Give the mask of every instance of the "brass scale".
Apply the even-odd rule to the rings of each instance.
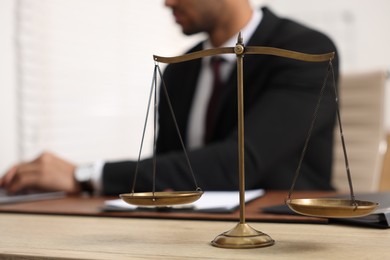
[[[131,193],[120,194],[120,199],[131,205],[163,207],[191,203],[197,200],[202,196],[203,192],[197,185],[173,112],[164,81],[162,87],[168,102],[187,162],[196,186],[194,191],[155,192],[155,161],[156,123],[156,101],[157,73],[162,80],[162,75],[157,62],[168,63],[177,63],[220,54],[236,54],[237,65],[238,117],[238,144],[239,188],[239,205],[240,217],[239,222],[234,228],[219,235],[210,243],[214,246],[225,248],[250,248],[270,246],[274,244],[274,240],[268,235],[253,228],[245,222],[245,181],[244,158],[244,137],[243,84],[243,61],[244,55],[256,54],[271,55],[309,62],[329,62],[328,71],[322,87],[322,92],[326,85],[327,79],[331,73],[335,95],[335,100],[337,107],[337,116],[341,140],[343,148],[350,191],[350,199],[322,198],[295,199],[291,198],[308,143],[320,103],[320,96],[316,107],[311,125],[291,187],[285,202],[294,212],[304,215],[319,217],[336,218],[347,218],[363,216],[369,214],[377,207],[378,203],[373,202],[356,200],[354,195],[346,150],[338,105],[338,98],[333,71],[332,62],[335,52],[314,55],[270,47],[252,46],[244,46],[240,32],[235,47],[227,47],[204,50],[174,57],[163,57],[154,55],[155,67],[152,86],[149,99],[148,110],[146,117],[138,162],[139,162],[146,128],[151,100],[154,92],[154,149],[153,192],[134,192],[138,167],[138,163]]]

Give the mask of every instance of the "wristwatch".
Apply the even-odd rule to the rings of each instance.
[[[76,167],[74,174],[74,177],[76,181],[80,186],[82,192],[86,192],[91,194],[93,192],[92,177],[94,172],[94,168],[93,164],[87,164]]]

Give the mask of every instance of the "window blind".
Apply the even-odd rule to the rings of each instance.
[[[197,39],[182,36],[179,28],[174,24],[169,10],[164,7],[162,1],[112,0],[19,0],[17,6],[17,43],[19,122],[19,147],[21,159],[32,159],[43,151],[49,150],[77,163],[86,162],[97,159],[112,159],[137,158],[147,106],[147,102],[151,84],[154,62],[152,58],[153,53],[164,56],[180,54]],[[151,127],[145,139],[143,156],[151,154]]]

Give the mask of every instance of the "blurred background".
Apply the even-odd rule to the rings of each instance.
[[[137,157],[145,118],[154,65],[152,55],[171,56],[180,54],[201,39],[204,35],[183,36],[162,0],[145,1],[127,0],[0,0],[0,175],[13,164],[21,160],[30,160],[43,151],[50,150],[76,163],[82,163],[102,159],[112,160]],[[390,70],[390,37],[389,33],[390,17],[390,2],[386,0],[359,1],[353,0],[323,1],[301,0],[278,0],[260,1],[252,0],[254,7],[264,3],[280,16],[287,16],[325,32],[336,42],[341,60],[341,73],[377,69]],[[151,133],[149,132],[145,141],[143,156],[148,156],[151,151]],[[389,109],[386,104],[384,119],[387,131],[390,127]],[[390,99],[387,88],[385,95],[386,100]]]

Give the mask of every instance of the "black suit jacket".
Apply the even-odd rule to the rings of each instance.
[[[245,55],[244,60],[245,162],[246,188],[286,189],[290,187],[313,116],[328,64],[304,62],[267,55]],[[224,88],[221,100],[218,105],[216,122],[211,143],[203,148],[189,151],[189,157],[198,185],[204,190],[238,190],[237,114],[237,73],[235,69],[230,76]],[[321,103],[316,122],[295,189],[315,189],[325,190],[332,189],[330,182],[331,175],[333,132],[336,108],[332,86],[328,84]],[[314,54],[318,54],[336,51],[336,48],[330,39],[323,34],[290,20],[277,17],[268,8],[263,8],[263,18],[249,42],[248,46],[267,46]],[[187,165],[163,91],[160,90],[159,113],[159,128],[157,144],[157,157],[156,190],[172,189],[177,190],[194,190],[195,185]],[[164,73],[164,78],[182,137],[186,140],[189,114],[201,66],[201,59],[192,61],[168,65]],[[103,189],[105,194],[116,194],[129,191],[133,178],[135,167],[135,161],[105,163],[103,177]],[[141,160],[136,186],[137,191],[152,190],[152,159]],[[337,82],[338,72],[338,58],[333,61]],[[189,51],[202,50],[202,42]]]

